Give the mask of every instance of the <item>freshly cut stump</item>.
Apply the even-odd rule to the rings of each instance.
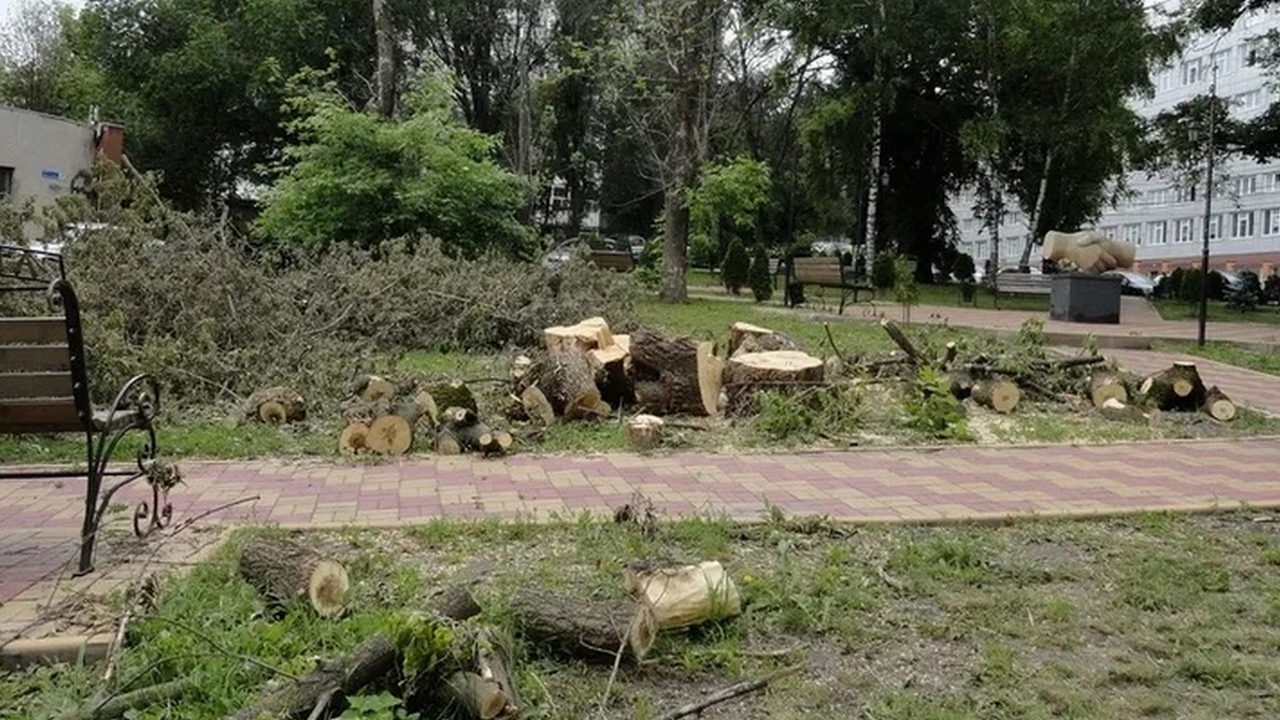
[[[368,426],[359,422],[352,422],[343,428],[339,436],[338,442],[340,453],[346,455],[353,455],[368,451]]]
[[[730,412],[737,413],[748,411],[753,408],[755,395],[761,390],[776,389],[790,389],[821,384],[825,376],[825,364],[823,360],[798,351],[771,351],[767,352],[741,354],[728,360],[724,374],[725,387],[727,391]]]
[[[529,641],[561,655],[590,662],[612,665],[620,646],[623,651],[623,663],[635,664],[644,657],[655,641],[658,630],[651,608],[642,603],[601,601],[558,595],[536,590],[522,590],[513,597],[510,605],[518,632]]]
[[[662,441],[664,423],[662,419],[652,415],[643,414],[635,417],[627,424],[626,429],[627,438],[632,447],[638,450],[650,450],[656,448]]]
[[[978,382],[973,386],[971,394],[972,399],[979,404],[992,409],[999,413],[1006,414],[1012,412],[1017,406],[1020,401],[1021,393],[1017,385],[1010,380],[997,378]]]
[[[706,561],[696,565],[648,570],[628,570],[626,578],[627,590],[640,602],[650,606],[659,629],[681,628],[735,616],[741,613],[741,600],[737,587],[718,561]]]
[[[1237,413],[1237,406],[1216,385],[1206,391],[1203,408],[1210,416],[1222,422],[1229,422],[1235,418]]]
[[[350,585],[346,568],[337,561],[326,557],[315,550],[290,540],[273,538],[261,538],[250,542],[241,549],[238,566],[240,576],[256,589],[273,611],[286,611],[304,598],[319,616],[328,618],[338,616],[345,608],[345,597]]]
[[[549,352],[589,351],[598,347],[605,347],[614,344],[613,337],[605,320],[599,317],[585,319],[575,325],[544,328],[544,343]]]
[[[580,350],[552,351],[540,376],[539,385],[557,415],[571,420],[591,416],[603,398],[595,382],[595,375],[585,353]]]
[[[369,449],[380,455],[398,456],[406,453],[412,445],[413,435],[413,425],[401,415],[391,414],[375,419],[368,429],[366,443]]]
[[[248,416],[269,424],[279,424],[302,421],[306,416],[305,402],[301,395],[286,387],[277,386],[263,389],[251,395],[246,404]]]
[[[1147,402],[1162,410],[1197,410],[1203,405],[1206,389],[1194,363],[1186,362],[1175,362],[1172,367],[1146,379],[1140,389],[1140,393]]]
[[[398,389],[395,384],[379,376],[369,375],[358,377],[355,383],[356,393],[365,403],[375,403],[382,400],[391,400],[395,398]]]
[[[730,357],[745,352],[761,352],[787,350],[800,351],[801,347],[798,343],[789,337],[769,329],[743,322],[736,322],[731,327],[731,335],[728,349]]]
[[[1113,399],[1125,405],[1129,402],[1127,390],[1123,381],[1117,374],[1109,371],[1097,371],[1090,376],[1089,385],[1090,398],[1095,407],[1101,408],[1108,399]]]
[[[720,393],[723,383],[724,368],[723,361],[715,355],[715,344],[710,342],[699,343],[687,338],[671,340],[651,331],[639,330],[631,336],[631,358],[637,368],[636,401],[647,412],[658,415],[681,414],[701,416],[718,414]],[[641,383],[660,383],[661,389]]]

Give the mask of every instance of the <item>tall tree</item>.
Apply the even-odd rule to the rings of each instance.
[[[75,61],[68,37],[75,15],[70,6],[48,0],[30,0],[18,6],[0,28],[0,101],[31,110],[53,114],[68,115],[86,109],[78,105],[71,69]]]

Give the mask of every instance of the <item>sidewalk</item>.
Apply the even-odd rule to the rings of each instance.
[[[665,456],[513,457],[495,460],[419,457],[382,465],[315,462],[183,463],[187,484],[174,493],[175,519],[179,520],[255,494],[260,499],[213,514],[201,524],[271,523],[289,527],[379,526],[422,523],[436,518],[569,519],[586,512],[605,516],[640,492],[668,516],[711,515],[750,520],[761,518],[770,503],[790,515],[825,515],[841,521],[868,522],[980,520],[1022,516],[1081,516],[1145,510],[1206,510],[1241,506],[1280,507],[1280,438],[1228,442],[1191,442],[1079,447],[1069,446],[999,448],[960,447],[773,455],[678,454]],[[74,553],[82,486],[75,482],[7,481],[0,490],[0,602],[36,603],[46,594],[34,586],[58,574]],[[64,584],[76,593],[95,587],[93,576]],[[17,610],[0,606],[0,637]],[[121,492],[129,506],[144,497],[142,487]],[[119,531],[128,521],[128,513],[118,513],[111,525]],[[100,583],[93,592],[111,588]]]

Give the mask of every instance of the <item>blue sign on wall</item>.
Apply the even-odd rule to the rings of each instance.
[[[51,169],[43,169],[41,172],[41,179],[45,181],[54,182],[60,182],[62,179],[62,174],[59,170]]]

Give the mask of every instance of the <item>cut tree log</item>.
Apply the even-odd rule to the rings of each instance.
[[[728,396],[729,412],[734,413],[750,412],[755,406],[755,396],[760,390],[779,389],[818,385],[825,380],[825,364],[822,360],[798,351],[773,351],[767,352],[742,354],[729,359],[724,372],[725,386]]]
[[[626,432],[629,443],[634,448],[642,451],[654,449],[662,443],[664,421],[657,416],[645,414],[634,416],[626,425]]]
[[[620,649],[623,663],[637,664],[654,644],[658,630],[651,609],[643,604],[572,598],[535,590],[521,590],[513,597],[510,604],[517,631],[530,642],[561,655],[590,662],[612,665]]]
[[[1146,402],[1162,410],[1197,410],[1203,405],[1206,391],[1195,364],[1190,362],[1175,362],[1172,367],[1147,378],[1140,387],[1140,394]]]
[[[188,676],[178,679],[99,699],[96,695],[77,712],[60,716],[60,720],[113,720],[128,716],[131,712],[145,710],[151,706],[170,705],[174,704],[184,696],[197,690],[199,686],[195,678]]]
[[[1108,399],[1113,399],[1123,404],[1127,404],[1129,400],[1128,393],[1122,378],[1116,373],[1106,370],[1100,370],[1093,373],[1089,379],[1089,394],[1094,407],[1101,408]]]
[[[758,352],[788,350],[798,351],[802,349],[799,344],[789,337],[769,329],[743,322],[736,322],[731,327],[731,335],[728,350],[731,357],[742,352]],[[744,350],[744,345],[750,340],[749,347]]]
[[[614,344],[610,346],[594,349],[586,353],[595,374],[595,381],[603,400],[613,405],[630,404],[634,402],[634,384],[629,369],[629,353],[620,345]]]
[[[1127,404],[1123,401],[1114,397],[1108,397],[1098,407],[1099,412],[1105,417],[1112,420],[1128,422],[1134,422],[1148,419],[1139,407]]]
[[[1021,397],[1021,392],[1016,383],[1004,378],[992,378],[976,382],[972,388],[971,397],[977,403],[1001,413],[1009,413],[1016,409]]]
[[[239,575],[258,591],[273,612],[287,611],[304,597],[310,606],[321,617],[331,618],[339,615],[345,610],[345,597],[350,585],[346,569],[340,562],[326,557],[316,550],[285,538],[258,538],[251,541],[241,548],[238,565]]]
[[[520,711],[520,703],[516,686],[509,673],[510,656],[509,645],[491,626],[481,626],[473,632],[470,656],[461,662],[462,669],[451,674],[447,680],[448,694],[452,703],[461,706],[466,717],[487,720],[517,717]]]
[[[614,340],[607,323],[603,318],[597,317],[584,320],[575,325],[544,328],[544,341],[546,349],[551,353],[580,351],[585,352],[596,348],[613,344]],[[602,338],[608,345],[601,345]]]
[[[1215,385],[1206,391],[1203,408],[1214,419],[1224,422],[1228,422],[1234,419],[1237,413],[1237,409],[1235,403]]]
[[[914,345],[897,324],[893,321],[886,318],[881,320],[881,326],[891,338],[912,361],[917,364],[923,364],[927,363],[927,359],[916,349]]]
[[[544,367],[540,368],[537,383],[557,415],[570,420],[592,416],[602,399],[595,382],[595,375],[584,351],[579,350],[551,351]]]
[[[461,443],[450,428],[446,427],[441,427],[437,433],[434,442],[434,449],[437,454],[449,456],[462,454],[463,448]]]
[[[474,672],[466,671],[459,671],[452,674],[447,680],[446,684],[452,700],[460,706],[465,717],[486,720],[510,716],[508,712],[508,698],[499,685],[491,679],[485,678]]]
[[[438,425],[440,409],[433,396],[428,390],[424,389],[415,394],[414,400],[418,415],[417,425],[432,428]]]
[[[975,384],[975,380],[970,372],[962,370],[957,370],[949,373],[950,387],[952,395],[959,400],[963,400],[970,397]]]
[[[305,401],[301,395],[286,387],[278,386],[260,390],[251,395],[246,404],[246,416],[268,424],[280,424],[303,421],[306,416]]]
[[[649,569],[627,569],[624,582],[626,589],[640,602],[649,605],[659,629],[668,629],[686,627],[736,616],[741,613],[741,600],[737,587],[718,561],[706,561],[699,564],[680,567]]]
[[[377,375],[362,375],[357,377],[353,384],[354,394],[361,398],[365,403],[375,403],[382,400],[393,400],[398,392],[397,385]]]
[[[433,385],[426,388],[438,408],[462,407],[478,414],[478,406],[472,392],[466,384],[459,382]]]
[[[636,401],[647,412],[658,415],[679,414],[700,415],[718,415],[720,392],[723,385],[724,362],[715,355],[715,344],[710,342],[699,343],[687,338],[671,340],[651,331],[639,330],[631,336],[631,358],[644,377],[636,382]],[[658,382],[662,389],[649,385],[640,387],[642,383]]]
[[[520,403],[530,419],[540,422],[544,426],[549,426],[554,424],[556,420],[555,410],[546,396],[537,385],[533,384],[525,388],[520,396]]]
[[[368,444],[368,426],[360,422],[351,422],[344,427],[339,436],[338,443],[340,453],[346,455],[354,455],[369,451]]]
[[[376,454],[390,456],[399,456],[405,454],[413,444],[413,424],[399,414],[388,414],[378,418],[369,425],[365,441],[368,449]]]

